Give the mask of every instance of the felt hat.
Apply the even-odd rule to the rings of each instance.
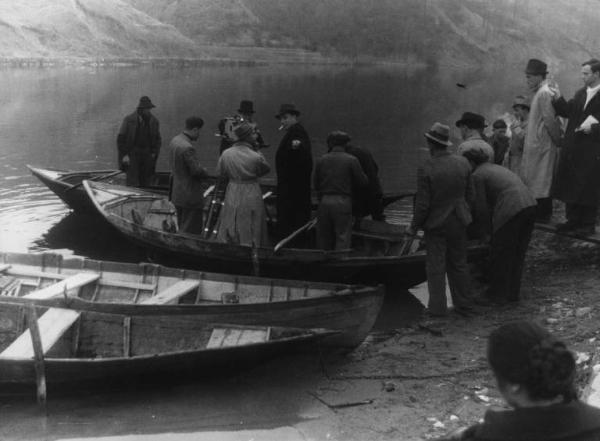
[[[474,128],[482,128],[486,127],[485,118],[481,115],[471,112],[464,112],[462,116],[456,123],[457,127],[464,124]]]
[[[548,73],[547,68],[547,64],[542,61],[538,59],[530,59],[527,64],[525,71],[526,74],[535,75],[544,75]]]
[[[340,130],[336,130],[329,133],[326,139],[327,146],[341,146],[345,145],[350,142],[351,138],[346,132]]]
[[[520,107],[524,107],[528,109],[530,109],[530,99],[522,95],[517,95],[519,96],[516,96],[513,102],[512,108]]]
[[[153,104],[148,96],[142,96],[140,99],[138,106],[138,109],[148,109],[156,107],[154,104],[153,106]]]
[[[279,112],[275,115],[275,118],[280,119],[283,115],[288,114],[298,116],[300,115],[300,111],[296,108],[295,104],[281,104]]]
[[[236,138],[236,140],[243,140],[249,137],[255,131],[254,126],[249,123],[245,122],[241,123],[235,127],[233,131]]]
[[[445,146],[451,146],[452,144],[449,140],[450,129],[449,126],[437,122],[432,125],[430,130],[426,133],[424,135],[426,138],[440,145]]]
[[[255,113],[254,109],[253,108],[253,101],[247,100],[242,100],[239,107],[238,112],[244,114],[251,114]]]

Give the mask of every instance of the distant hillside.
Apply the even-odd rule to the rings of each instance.
[[[20,0],[0,2],[0,57],[163,57],[172,55],[183,56],[191,56],[197,53],[196,45],[192,40],[182,35],[175,27],[161,22],[134,8],[129,4],[119,0]]]
[[[343,58],[350,61],[368,61],[379,60],[446,65],[481,65],[519,63],[532,56],[544,58],[552,63],[577,62],[592,55],[600,43],[600,33],[595,29],[600,17],[600,0],[250,0],[21,0],[0,3],[0,57],[103,57],[107,58],[192,57],[258,59],[271,62],[298,60],[324,61],[324,57]]]

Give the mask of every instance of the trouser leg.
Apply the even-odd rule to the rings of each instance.
[[[517,253],[519,225],[518,218],[513,217],[497,230],[492,235],[490,251],[490,284],[487,291],[487,295],[491,298],[497,300],[507,300],[510,296],[511,276],[512,278]]]
[[[445,291],[446,257],[446,240],[442,230],[437,230],[425,231],[426,261],[426,266],[427,280],[429,295],[428,309],[434,314],[445,314],[447,311],[447,303]]]
[[[595,226],[597,218],[597,206],[581,205],[581,221],[582,225],[587,226]]]
[[[332,215],[335,234],[335,244],[334,249],[338,250],[342,250],[351,248],[352,227],[353,223],[352,214],[352,202],[350,197],[335,195],[331,197],[332,199]]]
[[[552,215],[553,207],[552,200],[549,196],[545,198],[540,198],[536,199],[537,201],[537,220],[547,221]]]
[[[577,204],[569,203],[565,203],[565,212],[567,220],[570,224],[577,225],[582,223],[582,217],[581,206]]]
[[[530,242],[534,227],[535,217],[535,211],[534,207],[530,207],[517,214],[519,226],[518,225],[516,254],[512,268],[512,273],[510,276],[510,284],[508,294],[508,300],[513,301],[517,301],[520,297],[520,291],[523,268],[527,250]]]
[[[193,208],[183,207],[177,207],[177,211],[179,226],[179,231],[190,234],[201,234],[203,230],[203,212],[202,208],[192,207]]]
[[[469,307],[471,299],[469,270],[467,262],[467,237],[466,228],[455,215],[451,215],[446,222],[446,239],[447,243],[446,260],[446,269],[448,277],[449,286],[453,302],[456,307]]]
[[[331,222],[331,211],[326,199],[320,201],[317,211],[317,222],[316,226],[317,244],[318,249],[331,250],[334,248],[335,239],[332,220]]]

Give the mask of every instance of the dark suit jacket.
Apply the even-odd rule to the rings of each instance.
[[[586,97],[586,88],[577,91],[573,99],[567,101],[562,97],[552,103],[558,115],[569,119],[565,134],[557,168],[552,187],[552,196],[567,203],[595,206],[600,202],[600,124],[592,125],[592,131],[589,135],[576,129],[590,114],[600,121],[600,93],[596,94],[584,109]]]
[[[427,230],[442,226],[450,214],[455,212],[457,217],[465,226],[471,223],[472,219],[469,206],[472,196],[471,167],[467,159],[444,150],[435,152],[418,170],[417,189],[412,226],[415,230],[420,228]]]
[[[125,155],[130,155],[134,147],[136,147],[136,140],[137,130],[139,123],[139,115],[136,111],[131,114],[126,116],[122,123],[117,137],[118,155],[118,163],[120,168],[122,160]],[[149,123],[150,139],[150,145],[146,146],[138,146],[148,150],[150,154],[154,155],[155,160],[157,159],[160,151],[162,141],[159,129],[159,123],[156,117],[150,115]]]

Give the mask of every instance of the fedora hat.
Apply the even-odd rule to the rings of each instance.
[[[279,111],[275,116],[275,118],[280,119],[283,115],[288,114],[298,116],[300,115],[300,111],[296,108],[295,104],[281,104]]]
[[[515,97],[512,107],[513,109],[520,106],[525,108],[530,109],[530,101],[528,97],[521,95],[519,95]]]
[[[530,59],[527,64],[525,71],[526,74],[535,75],[545,75],[548,73],[547,68],[547,64],[542,61],[538,59]]]
[[[138,109],[148,109],[156,107],[154,104],[153,106],[153,104],[148,96],[142,96],[140,99],[138,106]]]
[[[233,131],[236,138],[236,140],[240,141],[245,139],[249,137],[255,131],[254,126],[247,122],[243,122],[241,123],[235,127]]]
[[[471,128],[484,128],[487,126],[485,122],[485,118],[481,115],[471,112],[464,112],[461,118],[455,123],[458,128],[461,125],[466,125]]]
[[[433,142],[443,146],[451,146],[452,144],[449,140],[450,129],[449,126],[436,122],[432,126],[428,132],[424,134],[425,137]]]
[[[336,130],[329,133],[326,139],[326,142],[329,147],[336,146],[343,146],[350,142],[351,138],[346,132],[340,130]]]
[[[253,108],[253,101],[247,100],[242,100],[240,103],[239,107],[238,112],[244,114],[251,114],[255,113],[255,112]]]

